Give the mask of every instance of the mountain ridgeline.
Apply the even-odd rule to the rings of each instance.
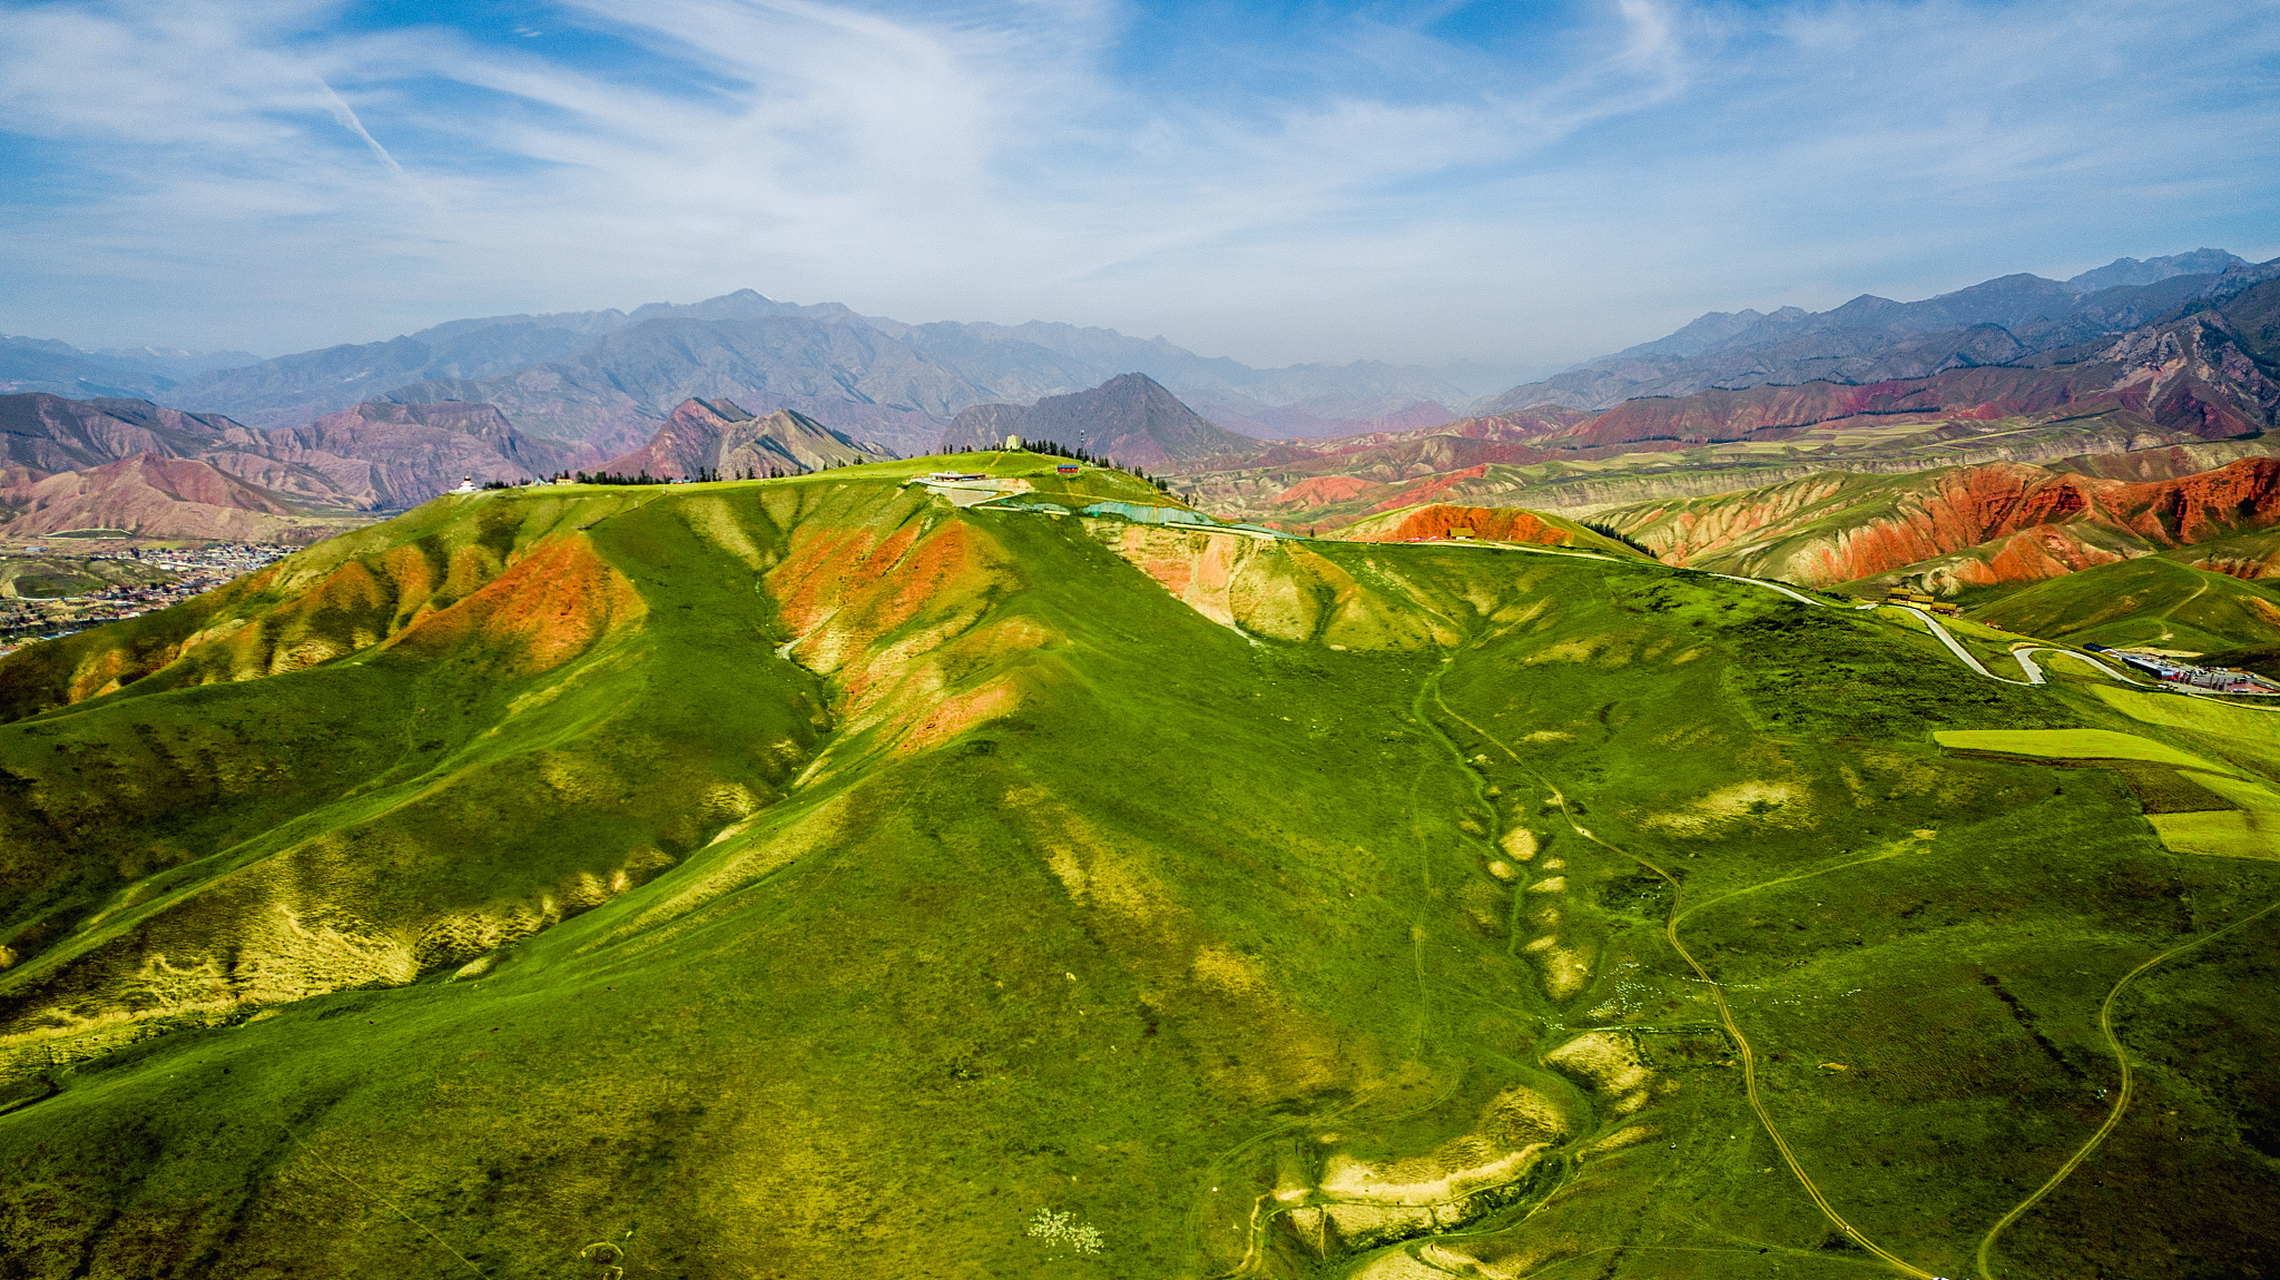
[[[1462,363],[1437,369],[1369,363],[1259,370],[1230,359],[1201,357],[1166,342],[1062,324],[911,324],[858,314],[840,304],[796,305],[745,290],[692,305],[654,304],[633,310],[505,316],[457,321],[384,342],[343,345],[200,375],[169,391],[169,402],[220,412],[256,426],[284,425],[370,401],[495,403],[523,430],[594,446],[613,457],[646,441],[660,421],[686,399],[731,399],[759,414],[783,407],[909,455],[931,449],[955,412],[971,405],[1036,399],[1090,388],[1126,370],[1140,370],[1233,412],[1238,423],[1263,414],[1277,425],[1253,428],[1271,434],[1336,432],[1348,419],[1370,421],[1425,405],[1461,405],[1510,382],[1506,370]]]
[[[859,442],[800,414],[782,409],[758,418],[729,401],[691,400],[680,405],[645,447],[606,465],[607,472],[628,475],[646,473],[667,477],[695,477],[709,473],[731,475],[796,473],[893,457],[884,447]]]
[[[1009,436],[1055,443],[1128,464],[1157,469],[1243,459],[1263,452],[1262,445],[1203,419],[1146,374],[1132,373],[1113,378],[1096,388],[1075,394],[1047,397],[1030,406],[999,404],[973,406],[961,411],[945,431],[940,448],[948,452],[995,447]]]
[[[2126,258],[2063,283],[2024,273],[2006,276],[1922,301],[1905,304],[1867,294],[1824,313],[1788,307],[1772,312],[1708,313],[1669,336],[1591,361],[1540,382],[1524,384],[1473,406],[1476,413],[1494,414],[1544,405],[1589,410],[1606,409],[1628,399],[1824,380],[1859,384],[1933,376],[1951,369],[2016,363],[2042,352],[2057,352],[2163,319],[2195,304],[2220,302],[2280,273],[2280,260],[2254,265],[2222,251],[2204,250],[2143,262]]]
[[[325,536],[383,513],[408,509],[464,481],[510,484],[583,470],[689,479],[711,472],[793,473],[893,456],[882,446],[858,441],[788,410],[757,419],[729,401],[686,401],[641,448],[613,458],[583,444],[521,432],[494,405],[482,403],[366,403],[298,426],[255,430],[218,415],[189,414],[134,400],[75,401],[37,393],[1,397],[0,512],[9,513],[5,529],[22,536],[101,530],[147,538],[224,538],[290,542]]]

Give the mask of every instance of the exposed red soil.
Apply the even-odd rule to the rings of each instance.
[[[866,643],[907,623],[953,581],[974,576],[985,565],[967,524],[947,524],[919,542],[917,523],[905,523],[882,539],[870,528],[822,530],[796,535],[786,559],[768,573],[768,581],[792,630],[803,634],[837,614],[840,632],[851,629]]]
[[[1567,545],[1572,539],[1567,530],[1541,520],[1535,513],[1515,508],[1490,508],[1437,504],[1413,511],[1392,528],[1365,535],[1356,535],[1356,540],[1386,542],[1446,538],[1453,528],[1468,528],[1476,539],[1553,546]]]
[[[851,736],[874,730],[888,735],[899,754],[926,750],[1011,711],[1020,703],[1025,680],[1005,671],[1060,637],[1053,631],[1021,617],[977,627],[988,597],[1020,582],[1020,570],[988,537],[963,521],[928,529],[913,519],[882,534],[875,527],[833,528],[802,525],[787,555],[767,576],[786,623],[798,637],[794,653],[806,667],[830,674],[843,694],[840,728]]]
[[[2042,579],[2120,558],[2068,526],[2096,527],[2122,532],[2154,548],[2171,548],[2280,523],[2280,458],[2249,458],[2181,479],[2137,483],[2058,474],[2017,463],[1959,468],[1928,477],[1926,487],[1901,495],[1896,511],[1832,533],[1788,566],[1788,571],[1820,584],[1861,579],[1998,541],[1976,568],[1958,569],[1964,580],[1991,583]],[[1650,534],[1683,564],[1726,549],[1779,537],[1783,531],[1828,518],[1825,501],[1838,491],[1835,480],[1777,486],[1760,502],[1718,498],[1684,510],[1667,526]]]
[[[1485,475],[1487,466],[1483,464],[1429,477],[1403,487],[1390,496],[1374,504],[1369,510],[1369,514],[1376,514],[1433,501],[1449,489],[1466,480],[1477,479]]]
[[[2195,567],[2247,580],[2280,577],[2280,548],[2266,554],[2238,554],[2215,551],[2189,562]]]
[[[1348,475],[1314,477],[1300,482],[1276,495],[1271,501],[1273,506],[1304,508],[1354,501],[1384,487],[1382,483]]]
[[[433,657],[463,651],[469,646],[514,652],[516,671],[532,675],[558,667],[590,649],[606,635],[640,618],[646,609],[634,585],[601,559],[587,538],[572,535],[541,545],[491,582],[449,608],[426,616],[395,638],[396,646]]]
[[[1561,438],[1583,444],[1604,445],[1669,438],[1695,442],[1735,441],[1772,428],[1798,427],[1863,416],[1918,415],[1985,420],[2042,412],[2103,396],[2112,388],[2119,370],[2109,365],[2079,365],[2047,369],[1986,368],[1954,371],[1929,378],[1850,385],[1824,382],[1701,392],[1682,397],[1637,399],[1620,404],[1558,433]]]
[[[1019,703],[1018,694],[1008,681],[1000,678],[936,702],[922,719],[911,728],[897,744],[898,753],[911,754],[941,745],[969,729],[1011,713]]]

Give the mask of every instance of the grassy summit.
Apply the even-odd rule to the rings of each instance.
[[[2280,860],[2256,818],[2280,771],[2268,714],[2111,687],[2064,663],[2040,689],[1982,680],[1905,622],[1630,558],[1441,544],[1317,542],[948,503],[902,481],[944,463],[1126,501],[1164,500],[1132,477],[973,454],[764,482],[448,497],[174,610],[26,650],[1,663],[0,1255],[10,1275],[959,1276],[2179,1276],[2238,1272],[2275,1252],[2274,966]],[[2125,736],[2171,750],[2083,756]]]

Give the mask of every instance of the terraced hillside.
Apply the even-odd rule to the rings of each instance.
[[[1856,1276],[2250,1275],[2275,1253],[2279,755],[2268,714],[2118,685],[2078,658],[2034,688],[1975,675],[1911,621],[1612,553],[1285,539],[945,501],[904,482],[936,459],[764,482],[468,494],[309,549],[208,598],[0,660],[0,1258],[19,1276]],[[1163,500],[1130,476],[1095,471],[1039,484],[1134,503]]]

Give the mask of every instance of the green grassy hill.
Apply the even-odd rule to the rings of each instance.
[[[765,482],[474,494],[318,546],[200,601],[0,659],[0,1275],[1527,1277],[2248,1275],[2277,1249],[2276,971],[2280,751],[2265,714],[2107,686],[2062,665],[2040,689],[1978,678],[1915,626],[1646,561],[1434,544],[1293,541],[948,503],[902,482],[937,458]],[[1098,496],[1147,497],[1142,481],[1092,472]]]
[[[2196,653],[2280,645],[2280,592],[2267,585],[2193,567],[2166,556],[2146,556],[2089,568],[2062,577],[2029,585],[1971,612],[1972,618],[2010,631],[2079,643],[2091,642],[2114,646],[2145,646]]]

